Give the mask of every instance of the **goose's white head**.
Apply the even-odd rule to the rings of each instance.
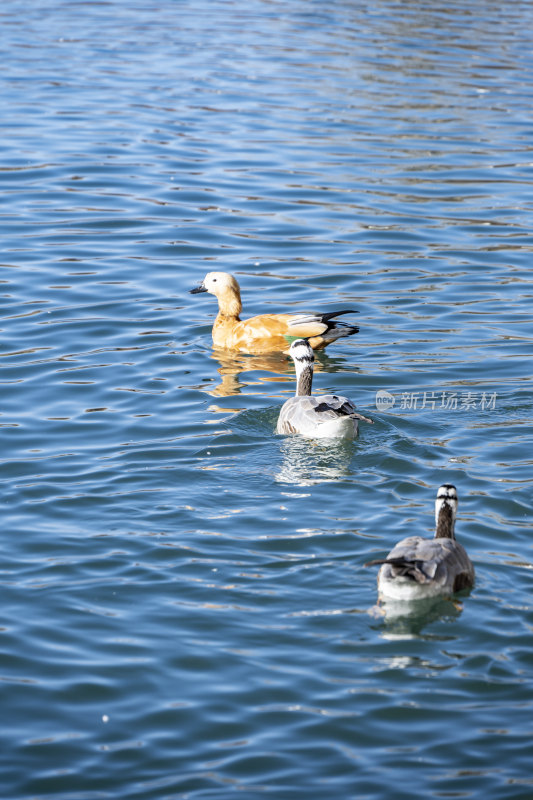
[[[294,361],[297,373],[301,372],[306,367],[312,367],[314,362],[314,351],[306,339],[295,339],[292,343],[289,349],[289,353],[293,360]]]
[[[436,537],[443,537],[454,538],[454,529],[458,505],[458,499],[456,487],[451,484],[442,484],[438,490],[435,507]]]

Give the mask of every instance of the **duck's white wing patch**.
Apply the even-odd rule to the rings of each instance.
[[[321,315],[310,313],[303,313],[299,314],[291,314],[291,318],[289,322],[289,326],[295,325],[319,322],[321,321]]]
[[[288,320],[288,335],[297,337],[306,338],[318,336],[327,330],[328,325],[322,321],[319,315],[311,314],[292,315]]]

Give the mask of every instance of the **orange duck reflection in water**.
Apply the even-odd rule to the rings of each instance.
[[[246,354],[221,348],[213,348],[212,358],[221,365],[217,370],[221,378],[221,382],[213,388],[209,389],[205,388],[208,394],[221,397],[241,394],[247,387],[260,385],[265,382],[277,382],[285,379],[292,384],[294,380],[294,369],[291,359],[284,352],[276,352],[260,354]],[[262,372],[272,373],[272,375],[253,378],[251,375],[249,380],[240,380],[240,374]],[[326,355],[323,365],[318,357],[315,362],[315,372],[325,371],[328,360]]]

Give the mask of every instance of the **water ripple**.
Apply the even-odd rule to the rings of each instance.
[[[529,146],[532,8],[527,2],[435,5],[424,3],[320,4],[204,0],[182,4],[115,1],[111,3],[5,4],[0,163],[3,258],[0,269],[0,479],[3,529],[1,667],[5,719],[0,770],[5,797],[101,798],[222,797],[235,792],[313,798],[350,796],[407,800],[454,794],[523,800],[530,797],[532,562],[530,550],[531,382],[530,356],[531,154]],[[316,355],[315,389],[348,394],[373,421],[353,443],[331,446],[273,434],[280,405],[294,391],[294,367],[286,355],[251,356],[212,349],[210,332],[216,311],[214,297],[187,293],[210,269],[232,270],[241,282],[245,316],[264,311],[356,307],[360,332]],[[460,499],[457,533],[474,560],[478,582],[468,595],[414,609],[376,607],[375,573],[362,565],[410,532],[432,535],[434,491],[443,480],[457,484]]]

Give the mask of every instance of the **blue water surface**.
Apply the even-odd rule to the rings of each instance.
[[[533,168],[533,5],[524,1],[436,2],[278,0],[5,0],[1,7],[0,146],[0,500],[2,510],[0,580],[1,797],[7,800],[142,800],[256,798],[407,800],[438,797],[532,800],[533,704],[531,503]],[[245,316],[267,311],[355,308],[360,332],[317,355],[315,390],[345,393],[373,420],[353,443],[318,442],[274,435],[279,406],[294,390],[294,368],[285,354],[250,355],[212,349],[215,297],[187,293],[213,269],[233,272],[241,284]],[[456,484],[460,499],[457,533],[477,568],[474,590],[406,616],[376,608],[376,569],[363,567],[407,534],[432,535],[435,492],[443,481]]]

